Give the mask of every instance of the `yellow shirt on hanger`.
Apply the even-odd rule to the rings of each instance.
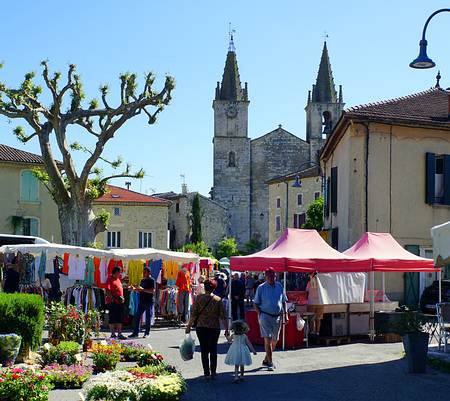
[[[173,279],[171,280],[176,280],[178,274],[179,268],[179,266],[177,262],[173,261],[164,261],[163,263],[164,277],[168,280]]]
[[[128,264],[128,269],[129,285],[133,285],[135,286],[139,285],[143,277],[143,272],[144,262],[140,260],[130,260]]]

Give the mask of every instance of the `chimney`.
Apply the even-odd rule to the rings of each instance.
[[[182,183],[182,194],[185,195],[188,193],[187,183],[186,185],[186,183]]]

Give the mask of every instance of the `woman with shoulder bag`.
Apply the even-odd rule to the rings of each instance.
[[[109,310],[109,323],[111,334],[111,338],[126,339],[126,338],[122,333],[122,323],[124,308],[124,299],[123,286],[121,280],[121,271],[120,267],[114,267],[110,276],[108,277],[106,287],[106,299],[105,301]]]
[[[220,334],[220,322],[222,321],[225,327],[225,336],[229,336],[228,326],[228,322],[221,298],[211,293],[215,290],[217,285],[215,281],[211,280],[204,281],[205,294],[198,295],[193,307],[191,317],[186,329],[186,334],[190,333],[191,327],[196,327],[196,331],[200,344],[202,363],[205,379],[214,378],[217,376],[216,370],[217,368],[217,345]]]

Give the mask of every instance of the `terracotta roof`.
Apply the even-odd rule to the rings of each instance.
[[[168,206],[170,202],[164,199],[161,199],[157,197],[143,194],[123,188],[111,185],[107,185],[109,192],[101,197],[96,199],[94,203],[144,203],[151,204],[164,205]]]
[[[383,119],[391,119],[395,122],[412,122],[429,124],[434,125],[444,125],[450,127],[449,110],[449,99],[450,93],[440,88],[430,88],[432,89],[402,97],[358,106],[350,108],[344,111],[344,115],[350,117],[360,117],[372,120]]]
[[[6,145],[0,144],[0,162],[20,163],[31,164],[44,164],[44,160],[43,160],[42,156],[28,152],[17,149]]]

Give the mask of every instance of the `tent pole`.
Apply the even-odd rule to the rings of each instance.
[[[283,336],[282,341],[282,349],[285,350],[286,334],[286,325],[284,313],[282,315],[282,322],[283,326],[282,327],[283,331],[282,336]],[[284,280],[283,284],[284,290],[284,294],[286,294],[286,279],[287,275],[285,270],[284,275]]]
[[[369,334],[371,342],[373,342],[375,337],[374,318],[375,307],[374,302],[375,302],[374,291],[374,272],[372,269],[369,273],[369,283],[370,305],[370,311],[369,318],[370,334]]]
[[[385,296],[386,292],[385,273],[383,270],[382,275],[382,286],[383,298],[383,302],[387,301],[386,300],[386,294]]]
[[[438,272],[439,289],[439,303],[443,302],[442,301],[442,272],[441,267]]]

